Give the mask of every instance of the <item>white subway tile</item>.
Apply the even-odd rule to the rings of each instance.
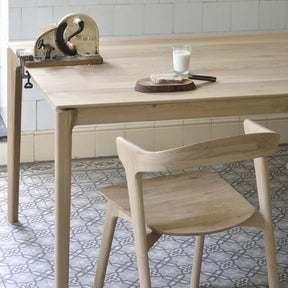
[[[55,129],[55,114],[51,107],[50,106],[47,101],[43,100],[44,101],[37,101],[37,124],[36,126],[37,130]]]
[[[24,131],[32,131],[36,130],[36,101],[22,101],[22,109],[21,126],[21,130]]]
[[[34,160],[34,137],[33,133],[27,133],[23,132],[25,133],[21,133],[21,145],[20,152],[21,150],[20,158],[20,162],[33,162]]]
[[[117,137],[120,136],[124,137],[124,125],[105,125],[101,126],[98,126],[96,129],[95,151],[95,157],[106,156],[113,156],[117,155],[116,140]]]
[[[259,23],[260,27],[258,27],[262,30],[284,29],[286,24],[285,22],[286,20],[286,6],[287,2],[285,1],[279,1],[281,0],[275,1],[276,0],[272,1],[260,1],[260,13],[259,17],[260,17]]]
[[[62,6],[69,3],[68,2],[67,0],[37,0],[37,6],[44,6],[48,7],[53,6]]]
[[[153,121],[148,123],[134,124],[126,124],[125,127],[125,138],[130,141],[138,145],[144,149],[152,151],[154,150],[154,125]]]
[[[55,137],[54,133],[51,133],[51,131],[47,131],[47,133],[36,133],[34,137],[34,160],[37,161],[45,161],[54,160],[55,154]]]
[[[286,27],[285,27],[287,31],[288,27],[288,0],[287,0],[286,7]]]
[[[229,2],[206,2],[208,3],[203,3],[203,32],[223,32],[230,31],[231,23],[231,3]]]
[[[288,124],[288,118],[287,114],[281,114],[277,115],[267,115],[267,125],[266,127],[280,134],[280,143],[288,143],[288,128],[287,130]]]
[[[36,85],[34,83],[32,79],[31,81],[32,85],[33,83],[33,88],[31,89],[25,89],[24,86],[25,85],[27,80],[25,79],[23,79],[22,96],[23,101],[31,101],[42,100],[44,99],[43,95]]]
[[[99,4],[99,0],[69,0],[69,4],[72,5],[95,5]]]
[[[201,32],[202,28],[202,3],[190,3],[188,4],[175,4],[174,13],[174,33],[181,33],[179,34],[188,33],[192,33]]]
[[[173,30],[173,6],[169,4],[152,4],[148,5],[145,5],[144,31],[145,34],[171,34]]]
[[[116,5],[123,4],[129,4],[130,2],[130,0],[99,0],[99,4],[107,5],[111,5],[116,4]]]
[[[144,5],[117,5],[116,4],[114,12],[115,10],[114,31],[115,35],[143,35],[144,29]]]
[[[93,128],[87,128],[83,129],[76,129],[73,131],[72,138],[72,157],[75,158],[80,158],[95,157],[95,129]]]
[[[242,1],[232,2],[231,23],[231,30],[234,31],[245,31],[258,30],[259,8],[258,4],[259,2],[257,1],[252,0],[248,1]]]
[[[183,121],[160,121],[155,123],[154,134],[154,150],[156,151],[178,147],[183,145]]]
[[[38,0],[24,0],[26,1],[20,0],[9,0],[9,7],[32,7],[36,5],[37,1]]]
[[[190,0],[160,0],[160,3],[189,3],[193,1]],[[195,0],[192,2],[202,2],[202,0]]]
[[[192,144],[199,143],[211,140],[211,134],[212,124],[211,119],[197,119],[195,120],[184,120],[183,135],[183,145],[187,145]]]
[[[92,17],[95,21],[98,27],[100,37],[103,36],[109,36],[114,35],[114,6],[112,5],[100,5],[98,6],[88,6],[84,8],[84,13]]]
[[[0,142],[0,165],[7,165],[7,142]]]
[[[217,119],[217,118],[212,119],[212,131],[211,138],[214,139],[225,137],[235,136],[240,135],[240,130],[239,117],[231,118],[222,118]]]
[[[133,4],[148,4],[159,3],[159,0],[130,0],[130,3]],[[106,0],[102,0],[104,1]]]
[[[11,41],[20,40],[21,38],[21,9],[19,8],[10,8],[9,11],[9,40]]]
[[[62,19],[63,18],[69,14],[76,13],[83,13],[83,6],[63,6],[57,7],[59,6],[55,7],[54,8],[54,12],[53,19],[54,19],[53,23],[58,24]]]
[[[53,23],[53,9],[52,7],[49,7],[45,8],[23,8],[22,11],[22,39],[25,40],[37,39],[40,35],[43,28],[47,25]]]

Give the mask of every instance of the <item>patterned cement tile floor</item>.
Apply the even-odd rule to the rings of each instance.
[[[54,179],[53,162],[37,163],[21,165],[20,210],[20,222],[14,225],[7,223],[7,174],[6,167],[0,167],[0,287],[13,288],[53,287],[54,243],[54,200],[53,191]],[[115,158],[105,158],[101,159],[73,160],[71,236],[70,272],[69,287],[92,287],[102,231],[106,202],[98,191],[100,187],[124,181],[124,171],[119,161]],[[268,287],[262,235],[258,229],[246,228],[234,228],[228,231],[206,237],[204,250],[201,279],[201,287],[227,288],[238,287],[254,287],[261,288]],[[180,288],[189,286],[192,264],[194,238],[183,238],[164,236],[149,252],[153,288],[175,287]],[[288,288],[288,171],[285,166],[288,160],[288,146],[281,146],[279,153],[270,159],[271,181],[276,244],[279,274],[282,288]],[[118,288],[139,287],[135,253],[130,224],[122,220],[118,222],[107,272],[105,288]],[[252,203],[257,206],[252,166],[252,162],[242,162],[234,164],[218,166],[211,168],[227,180]]]

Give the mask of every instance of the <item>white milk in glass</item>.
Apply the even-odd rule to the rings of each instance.
[[[183,47],[177,46],[173,47],[173,60],[174,72],[176,73],[183,74],[187,74],[189,73],[189,69],[191,52],[191,47],[188,45],[183,45]]]

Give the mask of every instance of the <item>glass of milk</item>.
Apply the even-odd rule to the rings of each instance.
[[[173,62],[174,72],[178,74],[185,75],[186,75],[189,73],[189,69],[191,52],[191,45],[185,45],[187,44],[183,45],[177,45],[173,46]]]

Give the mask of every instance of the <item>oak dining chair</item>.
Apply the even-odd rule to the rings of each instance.
[[[280,135],[248,119],[244,121],[244,135],[222,138],[201,143],[174,148],[155,152],[147,151],[121,137],[117,137],[117,148],[119,157],[125,169],[127,183],[105,187],[101,191],[107,200],[107,207],[103,233],[94,283],[94,288],[100,288],[104,286],[105,276],[115,228],[118,217],[132,221],[136,251],[140,288],[151,288],[151,283],[149,267],[148,251],[159,238],[163,234],[186,236],[196,236],[195,248],[191,281],[191,288],[199,287],[203,247],[205,235],[220,232],[239,225],[257,227],[263,229],[269,288],[279,288],[279,284],[274,239],[273,225],[269,183],[268,156],[278,151]],[[223,179],[208,169],[204,170],[187,169],[245,160],[254,159],[255,173],[260,211],[258,211],[241,195]],[[174,173],[167,173],[153,178],[141,177],[147,172],[172,171]]]

